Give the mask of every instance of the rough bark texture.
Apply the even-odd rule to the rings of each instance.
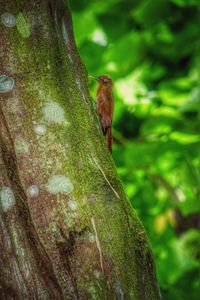
[[[0,0],[0,13],[1,17],[0,32],[0,185],[1,192],[0,197],[0,299],[118,299],[155,300],[160,298],[157,286],[150,247],[144,230],[129,204],[98,124],[87,87],[86,73],[78,55],[74,41],[69,7],[65,1],[29,0],[8,1]]]

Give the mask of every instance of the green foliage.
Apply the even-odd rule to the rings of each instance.
[[[200,61],[200,42],[199,38],[200,18],[200,0],[131,0],[85,1],[71,0],[76,40],[82,58],[90,75],[110,74],[115,82],[115,102],[114,133],[115,141],[113,155],[120,175],[132,204],[137,211],[146,228],[152,244],[156,263],[159,281],[163,298],[168,300],[185,299],[198,300],[200,293],[200,269],[199,234],[194,228],[198,225],[193,221],[187,224],[186,220],[200,212]],[[90,82],[91,92],[95,99],[96,82]],[[177,209],[182,216],[181,226],[185,229],[179,230],[180,224],[176,214]]]

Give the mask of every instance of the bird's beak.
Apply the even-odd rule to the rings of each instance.
[[[91,78],[95,80],[100,81],[100,78],[95,76],[90,76]]]

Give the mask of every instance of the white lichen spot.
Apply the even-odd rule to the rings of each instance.
[[[70,209],[74,211],[77,210],[78,206],[77,202],[75,200],[71,199],[68,201],[68,205]]]
[[[57,174],[59,175],[55,175],[50,178],[49,179],[47,184],[46,185],[46,189],[49,193],[54,194],[62,193],[65,194],[69,194],[73,191],[74,187],[72,183],[69,178],[63,175]]]
[[[32,197],[37,197],[39,194],[39,187],[36,185],[30,185],[27,189],[27,196]]]
[[[4,26],[9,27],[14,27],[16,24],[16,19],[14,15],[10,13],[7,12],[1,15],[1,21]]]
[[[95,236],[92,232],[89,232],[88,235],[88,240],[92,243],[96,241]]]
[[[119,300],[123,300],[124,299],[124,295],[120,282],[118,280],[115,282],[115,286],[116,298]]]
[[[14,85],[14,79],[11,77],[9,77],[5,75],[0,75],[0,93],[5,93],[9,92],[13,89]]]
[[[65,114],[64,110],[60,105],[59,103],[53,101],[49,101],[51,102],[46,103],[42,109],[45,120],[49,123],[54,123],[61,124],[65,122]]]
[[[94,270],[94,276],[98,279],[100,279],[102,275],[102,273],[97,270]]]
[[[1,206],[4,213],[5,211],[5,213],[9,211],[16,203],[15,197],[13,192],[11,188],[9,187],[3,187],[0,192]]]
[[[46,126],[41,124],[37,124],[39,125],[35,125],[34,130],[36,134],[41,135],[45,135],[46,133]]]
[[[22,137],[17,137],[14,143],[16,153],[18,154],[27,153],[30,151],[30,147],[29,143],[25,141]]]

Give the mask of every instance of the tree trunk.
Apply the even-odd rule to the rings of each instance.
[[[1,190],[0,199],[0,293],[1,299],[120,299],[154,300],[160,299],[156,281],[154,266],[148,240],[141,224],[129,204],[98,124],[87,87],[87,76],[78,54],[74,41],[69,6],[64,0],[12,0],[8,1],[0,0],[1,23],[0,28],[0,64],[0,186]]]

